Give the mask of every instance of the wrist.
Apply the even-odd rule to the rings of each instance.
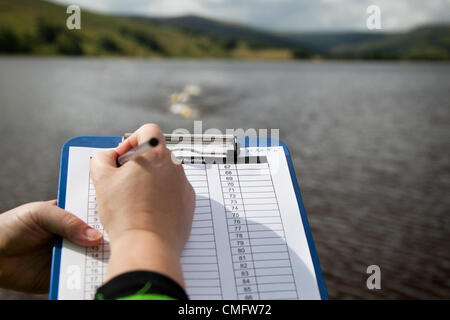
[[[143,270],[158,272],[171,278],[182,286],[184,286],[179,253],[156,234],[150,231],[144,230],[127,230],[110,240],[111,251],[111,255],[105,280],[107,281],[120,274],[132,271]]]

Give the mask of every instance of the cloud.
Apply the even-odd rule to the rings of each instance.
[[[366,9],[370,4],[378,5],[381,10],[382,28],[387,31],[408,29],[417,25],[438,22],[450,22],[450,0],[125,0],[54,0],[54,2],[76,4],[83,8],[117,14],[129,14],[155,16],[175,16],[187,14],[194,14],[242,23],[266,29],[285,30],[365,30],[367,17]]]

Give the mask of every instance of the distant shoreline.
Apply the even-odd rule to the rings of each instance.
[[[345,59],[335,58],[313,59],[267,59],[220,57],[169,57],[147,56],[149,57],[137,56],[91,55],[64,55],[56,54],[52,55],[30,54],[10,54],[0,53],[0,58],[29,58],[58,59],[84,59],[101,60],[105,59],[110,60],[132,60],[155,61],[186,61],[190,60],[195,61],[208,61],[253,62],[296,62],[300,63],[304,62],[313,63],[325,63],[329,62],[344,63],[407,63],[414,64],[418,63],[449,64],[450,60],[414,59]]]

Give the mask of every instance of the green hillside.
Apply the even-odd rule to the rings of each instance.
[[[314,52],[310,50],[307,45],[293,39],[268,31],[261,30],[240,24],[223,21],[214,20],[202,17],[191,15],[185,16],[168,18],[150,17],[132,17],[133,20],[154,25],[177,28],[190,35],[197,36],[201,35],[206,36],[227,50],[232,52],[232,56],[235,57],[246,48],[249,52],[251,56],[257,56],[258,52],[276,51],[280,52],[289,51],[288,57],[293,58],[297,57],[306,58],[313,56]]]
[[[225,48],[232,49],[239,43],[245,43],[252,49],[284,48],[290,50],[293,58],[303,58],[318,57],[336,59],[398,59],[411,60],[415,59],[430,60],[450,60],[450,25],[425,26],[401,33],[365,32],[319,32],[297,33],[273,33],[231,23],[224,22],[193,16],[185,16],[173,18],[133,18],[140,21],[152,23],[162,26],[169,26],[179,28],[193,35],[206,35],[214,39],[219,43],[225,44]]]
[[[174,28],[141,23],[128,18],[103,15],[82,10],[81,21],[82,30],[75,30],[71,31],[66,28],[66,7],[43,1],[29,0],[0,0],[0,52],[7,53],[52,54],[91,55],[151,56],[190,57],[223,57],[229,55],[228,51],[206,36],[198,35],[190,35]]]
[[[350,58],[373,59],[392,59],[413,60],[417,59],[422,60],[450,60],[450,26],[440,25],[436,26],[427,26],[415,29],[405,33],[394,34],[371,41],[366,41],[356,44],[351,45],[343,44],[335,46],[332,52],[336,57]]]
[[[294,42],[299,43],[322,55],[332,55],[337,47],[344,45],[349,47],[363,43],[375,41],[389,37],[388,34],[376,32],[377,33],[369,32],[310,32],[306,33],[280,33],[280,36],[284,36]]]
[[[173,57],[263,59],[320,58],[329,59],[361,59],[450,60],[450,25],[426,26],[401,33],[365,32],[337,32],[275,33],[237,24],[193,16],[170,18],[133,17],[105,15],[82,10],[81,19],[82,30],[69,31],[66,27],[66,7],[49,2],[37,0],[0,0],[0,53],[7,54],[71,55],[158,57]]]
[[[296,42],[325,57],[332,58],[357,59],[398,59],[411,60],[415,59],[430,60],[450,60],[450,25],[436,25],[434,26],[425,26],[401,33],[361,32],[296,33],[288,33],[283,35]]]
[[[169,18],[157,18],[137,17],[133,18],[162,26],[170,26],[178,28],[195,35],[205,35],[225,44],[227,48],[234,49],[239,42],[246,42],[250,48],[257,49],[280,48],[301,48],[301,44],[284,36],[238,24],[224,21],[219,21],[191,15],[186,16]]]

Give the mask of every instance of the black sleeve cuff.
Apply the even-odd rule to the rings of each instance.
[[[150,271],[132,271],[117,276],[107,282],[97,289],[96,295],[96,299],[106,299],[106,300],[122,298],[136,294],[141,290],[147,286],[149,287],[145,292],[145,294],[158,294],[165,295],[172,298],[182,300],[187,300],[188,296],[182,287],[177,283],[168,277],[159,273]]]

